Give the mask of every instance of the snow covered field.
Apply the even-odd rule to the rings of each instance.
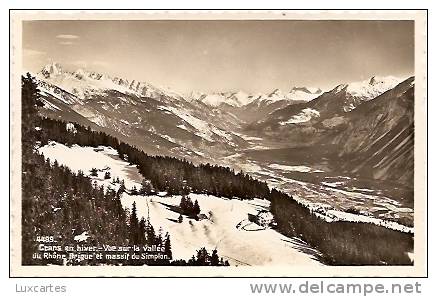
[[[227,260],[233,265],[292,265],[297,266],[322,265],[313,258],[317,252],[299,239],[286,237],[271,229],[263,227],[248,221],[248,214],[257,214],[259,210],[268,210],[269,201],[257,199],[242,201],[235,199],[228,199],[205,195],[189,194],[192,200],[198,200],[204,219],[198,221],[184,217],[182,223],[178,223],[179,213],[172,210],[174,206],[179,205],[181,196],[137,196],[124,193],[122,199],[123,207],[130,208],[135,201],[139,216],[150,216],[150,220],[156,231],[169,232],[171,238],[173,255],[175,259],[189,259],[200,247],[205,247],[209,250],[217,248],[220,256]],[[98,177],[90,177],[99,184],[111,187],[118,187],[110,182],[117,177],[124,179],[127,189],[135,186],[139,189],[142,178],[135,166],[131,165],[120,159],[114,149],[106,147],[93,148],[76,146],[68,147],[58,143],[52,142],[38,150],[47,158],[69,167],[74,171],[82,170],[85,175],[89,175],[92,168],[98,169]],[[108,170],[111,174],[111,178],[105,180],[104,175]]]
[[[299,114],[295,115],[292,116],[289,120],[278,123],[281,125],[293,124],[304,123],[309,121],[313,118],[315,118],[320,117],[320,113],[316,110],[309,108],[305,108],[307,109],[303,109]]]
[[[179,214],[171,210],[171,206],[179,206],[180,196],[163,197],[155,196],[144,197],[140,196],[132,196],[125,194],[121,203],[128,208],[135,201],[137,205],[138,215],[146,217],[149,209],[151,221],[155,228],[162,227],[164,231],[170,233],[174,257],[186,259],[190,258],[198,248],[205,246],[209,251],[217,247],[220,256],[228,259],[231,264],[236,265],[320,265],[309,254],[303,253],[306,251],[310,253],[317,253],[298,239],[291,239],[282,235],[271,229],[262,227],[248,221],[248,213],[256,215],[259,209],[268,208],[268,201],[256,199],[249,201],[242,201],[234,199],[227,199],[204,195],[190,194],[191,200],[198,200],[201,211],[207,218],[198,221],[184,217],[182,224],[177,222]]]
[[[323,172],[322,170],[314,169],[310,167],[301,165],[295,166],[285,165],[275,164],[271,164],[267,167],[284,171],[294,171],[307,173],[312,172]]]

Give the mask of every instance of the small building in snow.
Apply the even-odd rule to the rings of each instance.
[[[265,210],[260,210],[256,215],[249,213],[248,216],[248,220],[251,222],[255,223],[260,226],[267,227],[268,227],[274,224],[274,218],[272,214],[269,211]]]

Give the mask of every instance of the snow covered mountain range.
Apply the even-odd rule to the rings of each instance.
[[[59,64],[54,63],[44,67],[36,76],[43,96],[42,100],[45,104],[44,113],[48,116],[61,117],[65,120],[78,122],[112,134],[123,139],[127,139],[150,153],[171,154],[182,157],[202,157],[207,147],[232,147],[244,145],[244,140],[232,131],[242,123],[234,116],[224,111],[207,106],[198,102],[190,102],[178,94],[167,89],[159,88],[145,82],[131,81],[116,77],[112,77],[94,72],[79,70],[72,72],[63,70]]]
[[[167,98],[182,99],[180,95],[175,92],[156,87],[148,83],[134,80],[130,81],[119,77],[113,77],[92,71],[87,71],[83,69],[79,69],[73,72],[64,70],[62,66],[58,63],[54,62],[47,65],[39,72],[39,76],[43,78],[47,82],[51,83],[69,92],[80,99],[85,99],[93,95],[98,95],[108,90],[115,90],[122,93],[140,96],[157,98],[163,96]]]
[[[43,80],[59,87],[81,99],[83,99],[96,94],[100,94],[106,90],[115,90],[123,93],[146,97],[157,98],[170,98],[174,100],[179,100],[184,99],[190,102],[200,102],[213,107],[217,107],[225,105],[240,107],[256,101],[258,105],[262,101],[271,103],[283,100],[294,101],[309,101],[315,98],[321,94],[322,90],[318,88],[294,87],[287,93],[283,93],[281,90],[277,89],[268,94],[248,94],[242,91],[233,92],[213,93],[209,94],[198,92],[192,92],[188,95],[184,96],[167,88],[158,87],[146,82],[134,80],[130,81],[126,79],[114,76],[114,77],[92,71],[88,71],[83,69],[78,69],[74,71],[67,71],[58,63],[54,62],[45,66],[38,74]]]
[[[317,97],[322,93],[321,89],[301,87],[294,87],[287,93],[283,93],[281,90],[277,89],[268,94],[256,94],[254,95],[248,94],[242,91],[207,94],[196,92],[192,92],[189,97],[189,100],[194,101],[199,101],[211,106],[218,107],[223,105],[227,105],[235,107],[241,107],[255,102],[259,105],[261,102],[272,103],[284,100],[292,102],[293,101],[309,101]]]
[[[393,97],[398,98],[402,89],[397,87],[403,80],[392,76],[384,77],[375,76],[362,81],[340,84],[331,90],[324,92],[320,88],[300,87],[292,87],[288,93],[277,89],[268,94],[247,94],[241,91],[208,94],[193,92],[186,96],[162,87],[158,87],[146,82],[124,79],[86,70],[66,71],[58,62],[47,65],[36,75],[46,108],[41,111],[45,115],[83,124],[114,135],[135,145],[150,153],[171,155],[203,162],[207,161],[218,162],[219,158],[238,153],[242,150],[265,147],[267,143],[274,147],[286,147],[291,144],[310,145],[318,143],[328,144],[355,143],[355,139],[367,139],[364,134],[355,135],[350,131],[356,131],[365,120],[373,125],[383,125],[383,120],[392,123],[368,139],[369,144],[380,136],[383,141],[391,141],[381,136],[398,123],[408,126],[412,125],[412,108],[401,108],[399,113],[390,113],[388,109],[378,110],[381,101],[387,102]],[[339,152],[338,157],[359,152],[345,146]],[[378,174],[378,178],[392,178],[392,172],[387,170]],[[369,114],[360,118],[356,114],[361,114],[365,104],[369,109]],[[413,78],[409,78],[409,83],[402,84],[414,91]],[[404,107],[402,100],[392,100],[394,105]],[[405,170],[403,176],[408,179],[410,170]],[[390,99],[378,99],[383,95]]]

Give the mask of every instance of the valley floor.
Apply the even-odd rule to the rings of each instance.
[[[317,165],[305,161],[305,157],[301,156],[293,157],[295,153],[287,150],[251,150],[233,154],[223,158],[221,165],[230,166],[237,170],[242,170],[259,179],[267,182],[270,187],[279,189],[291,195],[297,200],[306,205],[328,220],[339,220],[368,222],[405,232],[414,232],[414,212],[407,192],[403,189],[397,189],[390,185],[376,185],[374,181],[368,181],[354,177],[339,175],[332,171],[326,160],[321,160]],[[398,192],[388,195],[388,189]],[[383,191],[379,189],[387,189]]]

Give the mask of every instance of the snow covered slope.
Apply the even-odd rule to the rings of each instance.
[[[174,258],[189,259],[201,246],[210,249],[217,248],[220,254],[233,265],[291,265],[295,266],[322,265],[313,258],[317,252],[299,239],[286,237],[269,228],[252,223],[248,221],[248,214],[256,214],[261,210],[269,210],[269,201],[257,199],[243,201],[204,195],[190,194],[192,200],[198,200],[204,219],[197,221],[184,216],[183,223],[178,223],[179,214],[173,211],[172,207],[180,203],[180,196],[140,196],[124,193],[122,199],[123,207],[130,208],[136,201],[138,216],[149,217],[156,230],[162,227],[163,232],[169,232],[171,239]],[[52,142],[38,150],[47,158],[69,167],[74,171],[82,170],[84,174],[89,176],[91,168],[98,168],[98,177],[90,177],[100,185],[118,188],[119,184],[113,183],[112,178],[124,179],[127,189],[135,186],[139,189],[142,178],[137,169],[133,166],[118,158],[117,153],[114,149],[106,147],[80,147],[75,145],[68,147],[58,143]],[[104,173],[110,171],[111,179],[104,179]],[[76,162],[80,159],[88,162]]]
[[[40,111],[43,115],[66,121],[73,121],[86,126],[91,122],[101,130],[116,137],[124,139],[151,154],[156,154],[177,156],[181,158],[206,158],[234,148],[247,146],[247,142],[234,133],[240,126],[240,121],[232,114],[196,102],[190,103],[180,96],[170,91],[155,87],[147,83],[122,79],[84,70],[77,70],[73,72],[62,70],[61,66],[55,63],[47,66],[38,74],[37,78],[44,106]]]

